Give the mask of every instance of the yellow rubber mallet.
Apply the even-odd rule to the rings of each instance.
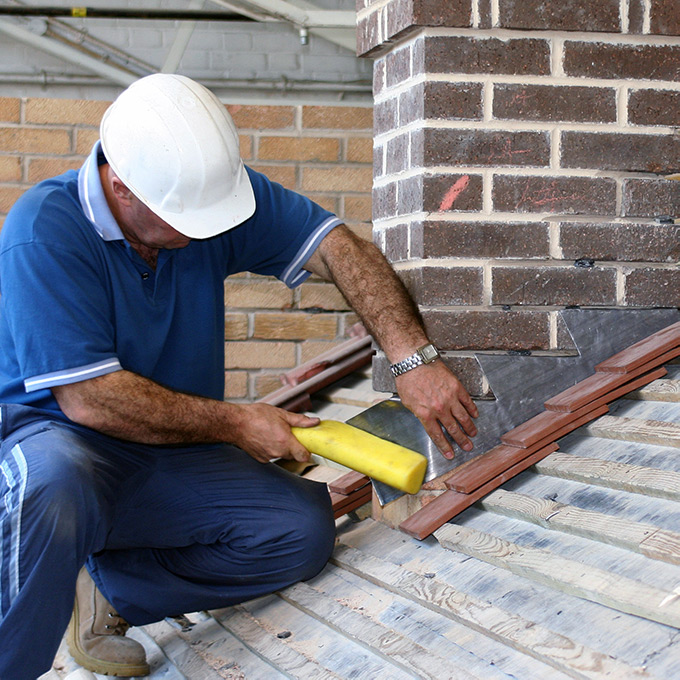
[[[409,494],[414,494],[418,492],[423,482],[427,466],[427,458],[421,454],[383,439],[345,423],[331,420],[323,420],[316,426],[308,428],[291,427],[294,435],[307,450],[324,458],[331,460]]]

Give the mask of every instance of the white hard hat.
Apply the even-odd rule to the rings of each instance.
[[[189,78],[172,74],[155,74],[137,80],[118,96],[105,113],[100,128],[102,149],[111,168],[127,187],[152,211],[180,233],[191,238],[207,238],[231,229],[251,217],[255,209],[255,200],[251,184],[240,156],[238,133],[226,108],[211,91]]]

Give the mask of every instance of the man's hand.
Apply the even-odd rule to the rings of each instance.
[[[473,445],[469,438],[478,434],[472,418],[478,417],[478,409],[460,382],[440,359],[432,363],[420,366],[397,377],[396,382],[398,392],[403,404],[416,415],[435,444],[444,457],[450,459],[454,456],[453,448],[442,432],[442,426],[464,451],[472,451]]]
[[[311,453],[295,438],[291,431],[291,427],[313,427],[320,422],[319,418],[309,417],[305,415],[291,412],[263,403],[255,403],[242,406],[242,411],[238,419],[238,425],[235,430],[239,434],[232,443],[245,451],[257,461],[265,463],[278,458],[291,459],[301,462],[308,462]]]

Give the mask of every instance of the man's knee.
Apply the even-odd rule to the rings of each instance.
[[[303,480],[308,486],[308,490],[304,497],[305,507],[297,509],[297,514],[292,529],[295,533],[295,540],[299,549],[299,554],[305,557],[304,563],[301,567],[300,580],[312,578],[324,567],[331,555],[335,542],[335,526],[331,501],[325,484]]]
[[[75,539],[89,525],[94,526],[100,514],[101,501],[94,480],[94,468],[85,448],[68,432],[46,428],[14,444],[4,455],[3,466],[5,473],[2,481],[5,486],[6,498],[5,507],[10,514],[20,515],[23,526],[32,528],[30,533],[67,541]]]

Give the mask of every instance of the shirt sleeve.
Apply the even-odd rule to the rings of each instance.
[[[328,231],[343,223],[338,217],[301,194],[287,189],[263,175],[247,167],[256,199],[256,209],[254,215],[244,223],[225,233],[230,242],[229,248],[232,255],[229,274],[244,271],[275,276],[291,287],[299,285],[311,274],[302,269]]]
[[[2,253],[2,313],[14,342],[17,362],[27,393],[91,378],[122,369],[113,347],[115,335],[108,308],[108,295],[96,262],[55,246],[36,243],[17,244]]]

